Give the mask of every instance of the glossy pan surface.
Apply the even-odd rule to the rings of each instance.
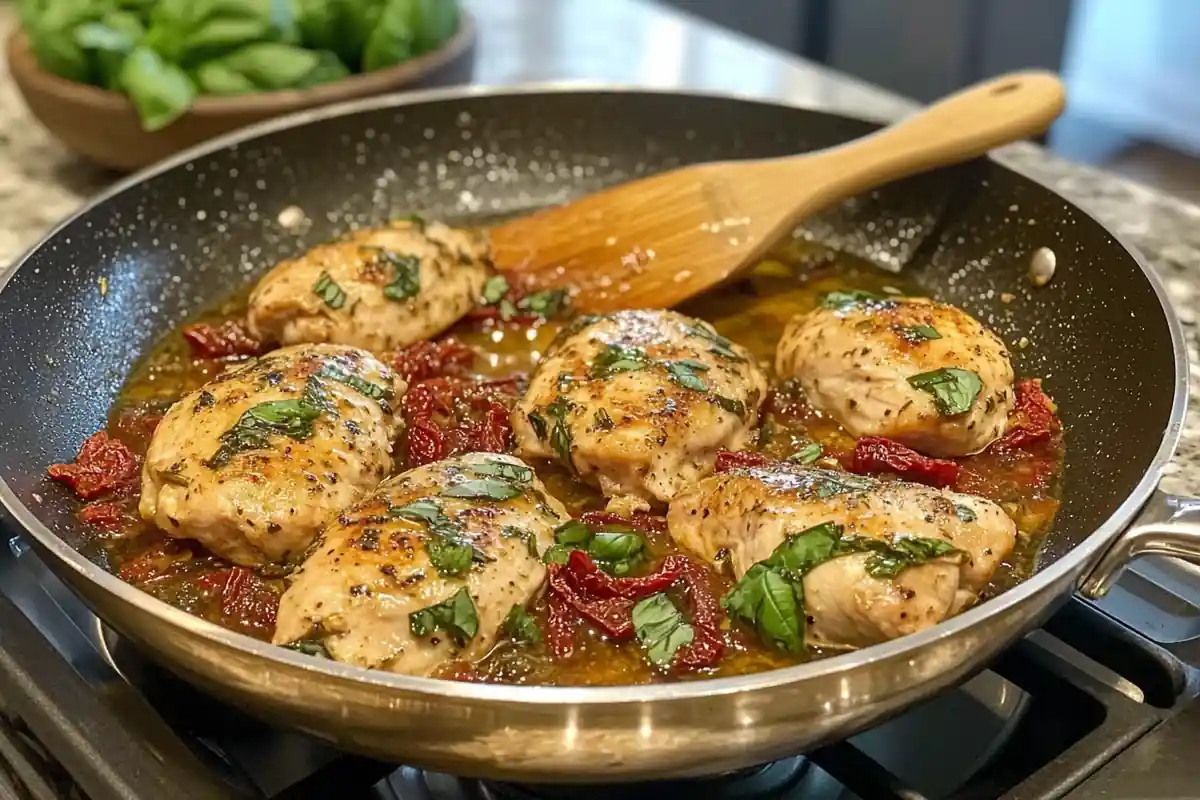
[[[814,111],[723,97],[615,90],[482,92],[463,88],[381,98],[267,124],[189,153],[115,187],[48,236],[9,274],[0,294],[7,358],[0,379],[0,498],[26,530],[39,553],[111,625],[182,676],[265,717],[304,729],[366,754],[456,773],[533,781],[638,779],[715,773],[764,762],[848,735],[974,672],[1068,596],[1145,504],[1174,448],[1184,411],[1186,364],[1180,331],[1158,283],[1143,264],[1100,224],[1048,189],[988,159],[913,179],[852,202],[809,225],[814,236],[902,254],[906,271],[934,296],[960,305],[990,325],[1013,347],[1018,373],[1045,376],[1046,389],[1059,400],[1068,440],[1064,504],[1032,580],[933,629],[859,652],[776,671],[725,679],[632,687],[562,688],[466,684],[375,673],[295,654],[218,628],[142,594],[71,549],[80,532],[70,497],[45,479],[45,465],[71,458],[82,441],[99,426],[131,365],[161,334],[274,264],[347,228],[417,211],[429,217],[473,221],[553,203],[633,176],[695,161],[780,155],[832,145],[867,132],[873,125]],[[1026,277],[1030,255],[1041,246],[1055,251],[1058,271],[1049,286],[1035,290]],[[278,215],[296,205],[310,221],[299,230],[282,227]]]

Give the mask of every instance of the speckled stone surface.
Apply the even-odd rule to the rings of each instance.
[[[802,63],[691,19],[627,0],[598,4],[591,0],[563,0],[554,4],[555,13],[531,15],[529,0],[476,0],[469,2],[482,31],[476,76],[478,82],[490,84],[586,78],[607,82],[745,93],[879,119],[891,118],[911,110],[911,105],[902,99],[815,66]],[[1062,161],[1031,145],[1016,145],[1001,152],[1002,161],[1051,186],[1087,210],[1140,250],[1164,281],[1184,326],[1192,372],[1191,397],[1193,410],[1185,424],[1180,450],[1163,483],[1166,490],[1179,493],[1200,494],[1200,347],[1197,342],[1197,301],[1200,297],[1200,208],[1094,169]],[[0,265],[8,265],[56,223],[117,177],[80,162],[65,151],[29,116],[6,70],[0,65]],[[676,44],[675,67],[659,51],[657,60],[643,58],[656,36]],[[12,6],[0,3],[0,31],[5,39],[14,22]],[[613,53],[614,41],[630,53]],[[540,28],[535,38],[526,34],[534,24]]]

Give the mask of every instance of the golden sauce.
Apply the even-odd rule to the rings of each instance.
[[[854,288],[882,293],[922,295],[926,292],[865,263],[793,243],[760,264],[744,281],[691,302],[679,311],[711,321],[720,333],[745,347],[770,370],[776,346],[789,319],[814,307],[825,291]],[[626,684],[717,675],[734,675],[781,667],[821,653],[798,657],[765,647],[754,633],[725,622],[726,653],[716,668],[698,673],[665,675],[649,665],[637,642],[613,643],[583,624],[573,657],[559,662],[543,646],[515,646],[502,640],[483,660],[473,666],[455,665],[445,675],[474,680],[570,685]],[[115,573],[132,564],[138,568],[122,576],[159,598],[199,616],[269,641],[272,631],[268,624],[231,623],[222,611],[220,596],[212,587],[230,566],[196,546],[177,547],[131,512],[126,524],[115,532],[96,532],[86,547]],[[1039,456],[1055,477],[1048,481],[1031,481],[1031,470],[1048,468],[1027,454],[983,454],[958,460],[972,475],[971,491],[1000,503],[1016,523],[1021,534],[1015,551],[999,570],[986,594],[993,594],[1029,576],[1039,544],[1048,531],[1059,504],[1057,490],[1063,452],[1059,446]],[[153,425],[139,424],[142,414],[164,411],[174,400],[206,383],[230,362],[195,358],[177,330],[163,338],[135,367],[111,413],[108,431],[143,455]],[[529,326],[512,323],[462,323],[448,333],[476,351],[475,373],[491,378],[530,372],[564,322],[548,321]],[[808,442],[820,442],[828,453],[849,452],[855,441],[830,418],[821,416],[798,399],[785,419],[767,414],[756,448],[766,455],[783,459]],[[536,464],[539,475],[574,515],[604,507],[597,490],[573,481],[567,472],[552,464]],[[645,534],[651,558],[643,560],[643,574],[667,555],[679,552],[667,534],[649,533]],[[244,315],[246,290],[195,320],[216,323]],[[282,593],[284,581],[279,574],[260,574],[264,593]],[[732,586],[731,579],[714,571],[709,577],[713,590],[722,594]],[[545,629],[545,598],[533,602],[530,614]]]

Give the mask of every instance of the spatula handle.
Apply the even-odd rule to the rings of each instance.
[[[1066,89],[1057,77],[1048,72],[1030,71],[1009,74],[969,87],[930,106],[915,115],[859,140],[808,156],[819,160],[825,168],[819,172],[825,180],[819,193],[823,202],[831,202],[851,196],[865,189],[930,169],[964,161],[983,155],[989,150],[1045,131],[1064,109]],[[813,166],[811,159],[804,168],[811,171]]]

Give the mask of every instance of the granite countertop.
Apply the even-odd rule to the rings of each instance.
[[[914,106],[906,100],[853,79],[794,58],[693,18],[634,0],[464,0],[477,18],[481,32],[475,82],[493,85],[523,82],[573,80],[721,91],[772,98],[880,120],[891,119],[911,111]],[[1000,160],[1051,186],[1099,218],[1138,249],[1162,277],[1185,328],[1191,370],[1191,411],[1185,423],[1180,449],[1162,484],[1168,492],[1200,494],[1200,348],[1197,341],[1197,301],[1200,296],[1200,207],[1086,166],[1065,162],[1032,145],[1019,144],[1000,151]],[[27,112],[4,66],[0,64],[0,267],[7,266],[52,226],[117,177],[78,161],[52,140]],[[4,40],[15,23],[15,9],[0,3],[0,33]]]

